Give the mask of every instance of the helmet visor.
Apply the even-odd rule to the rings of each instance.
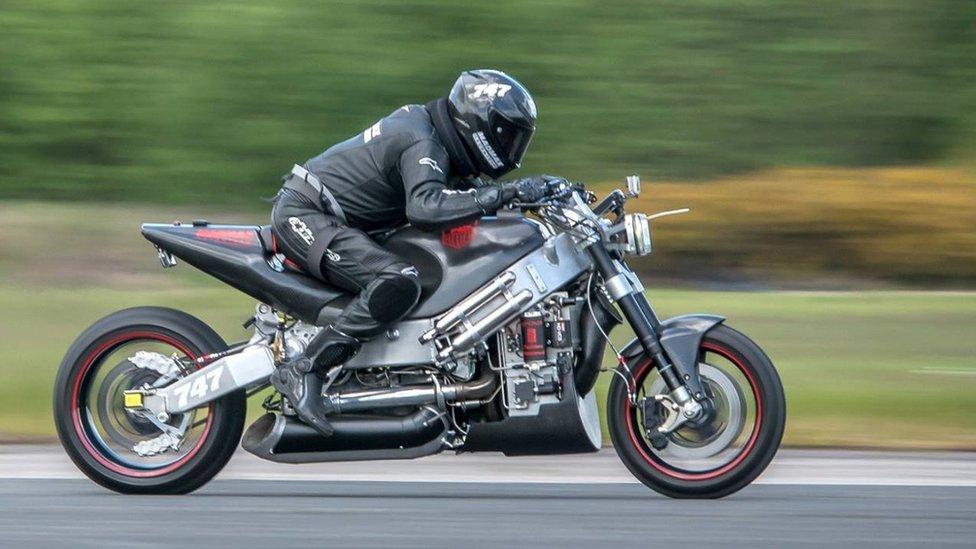
[[[503,159],[510,167],[515,168],[519,167],[535,131],[534,127],[528,127],[516,124],[496,112],[491,117],[491,134],[498,147]]]

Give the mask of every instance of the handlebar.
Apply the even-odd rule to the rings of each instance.
[[[599,216],[603,216],[611,211],[626,200],[626,197],[622,191],[618,189],[612,192],[595,206],[592,208],[594,213]]]
[[[536,202],[521,202],[516,200],[509,203],[509,207],[516,209],[531,210],[551,205],[555,203],[562,202],[572,197],[574,192],[578,192],[582,194],[585,202],[592,203],[595,201],[595,195],[587,191],[582,183],[574,182],[563,180],[563,181],[550,187],[548,195]]]

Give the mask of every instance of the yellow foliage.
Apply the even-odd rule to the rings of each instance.
[[[693,213],[654,222],[655,255],[640,262],[648,272],[701,280],[736,278],[850,278],[905,282],[970,283],[976,281],[976,174],[964,169],[908,167],[867,169],[813,168],[779,169],[697,183],[645,181],[642,196],[629,206],[630,211],[651,212],[688,206]]]

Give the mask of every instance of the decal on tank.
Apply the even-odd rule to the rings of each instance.
[[[444,246],[454,249],[461,249],[467,247],[474,239],[476,232],[477,223],[457,226],[443,231],[441,237],[441,241]]]

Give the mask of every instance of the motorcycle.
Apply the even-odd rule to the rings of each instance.
[[[580,184],[563,184],[537,203],[516,203],[498,214],[433,235],[407,226],[374,237],[419,269],[423,296],[409,315],[364,346],[351,360],[324,373],[323,399],[335,432],[327,438],[300,421],[276,392],[264,399],[265,413],[244,431],[247,397],[268,387],[270,375],[280,363],[301,354],[309,341],[340,312],[352,297],[300,271],[279,252],[274,233],[267,226],[221,225],[205,222],[142,225],[142,234],[155,246],[163,267],[175,266],[178,258],[258,300],[255,312],[244,324],[252,337],[230,346],[206,323],[181,311],[159,307],[139,307],[116,312],[94,323],[71,345],[61,365],[54,387],[54,414],[61,443],[75,464],[93,481],[118,492],[137,494],[186,494],[204,485],[226,465],[240,440],[244,450],[269,461],[291,463],[418,458],[444,451],[548,455],[599,451],[603,441],[594,388],[600,371],[612,372],[606,407],[607,428],[617,454],[634,476],[650,488],[675,498],[717,498],[736,492],[754,480],[769,464],[779,447],[785,423],[785,396],[775,367],[759,346],[715,315],[694,314],[659,320],[627,258],[651,253],[651,220],[687,209],[652,215],[625,212],[626,201],[640,193],[640,179],[631,175],[625,192],[617,189],[600,201]],[[637,337],[618,350],[608,335],[626,320]],[[603,368],[607,345],[618,364]]]

